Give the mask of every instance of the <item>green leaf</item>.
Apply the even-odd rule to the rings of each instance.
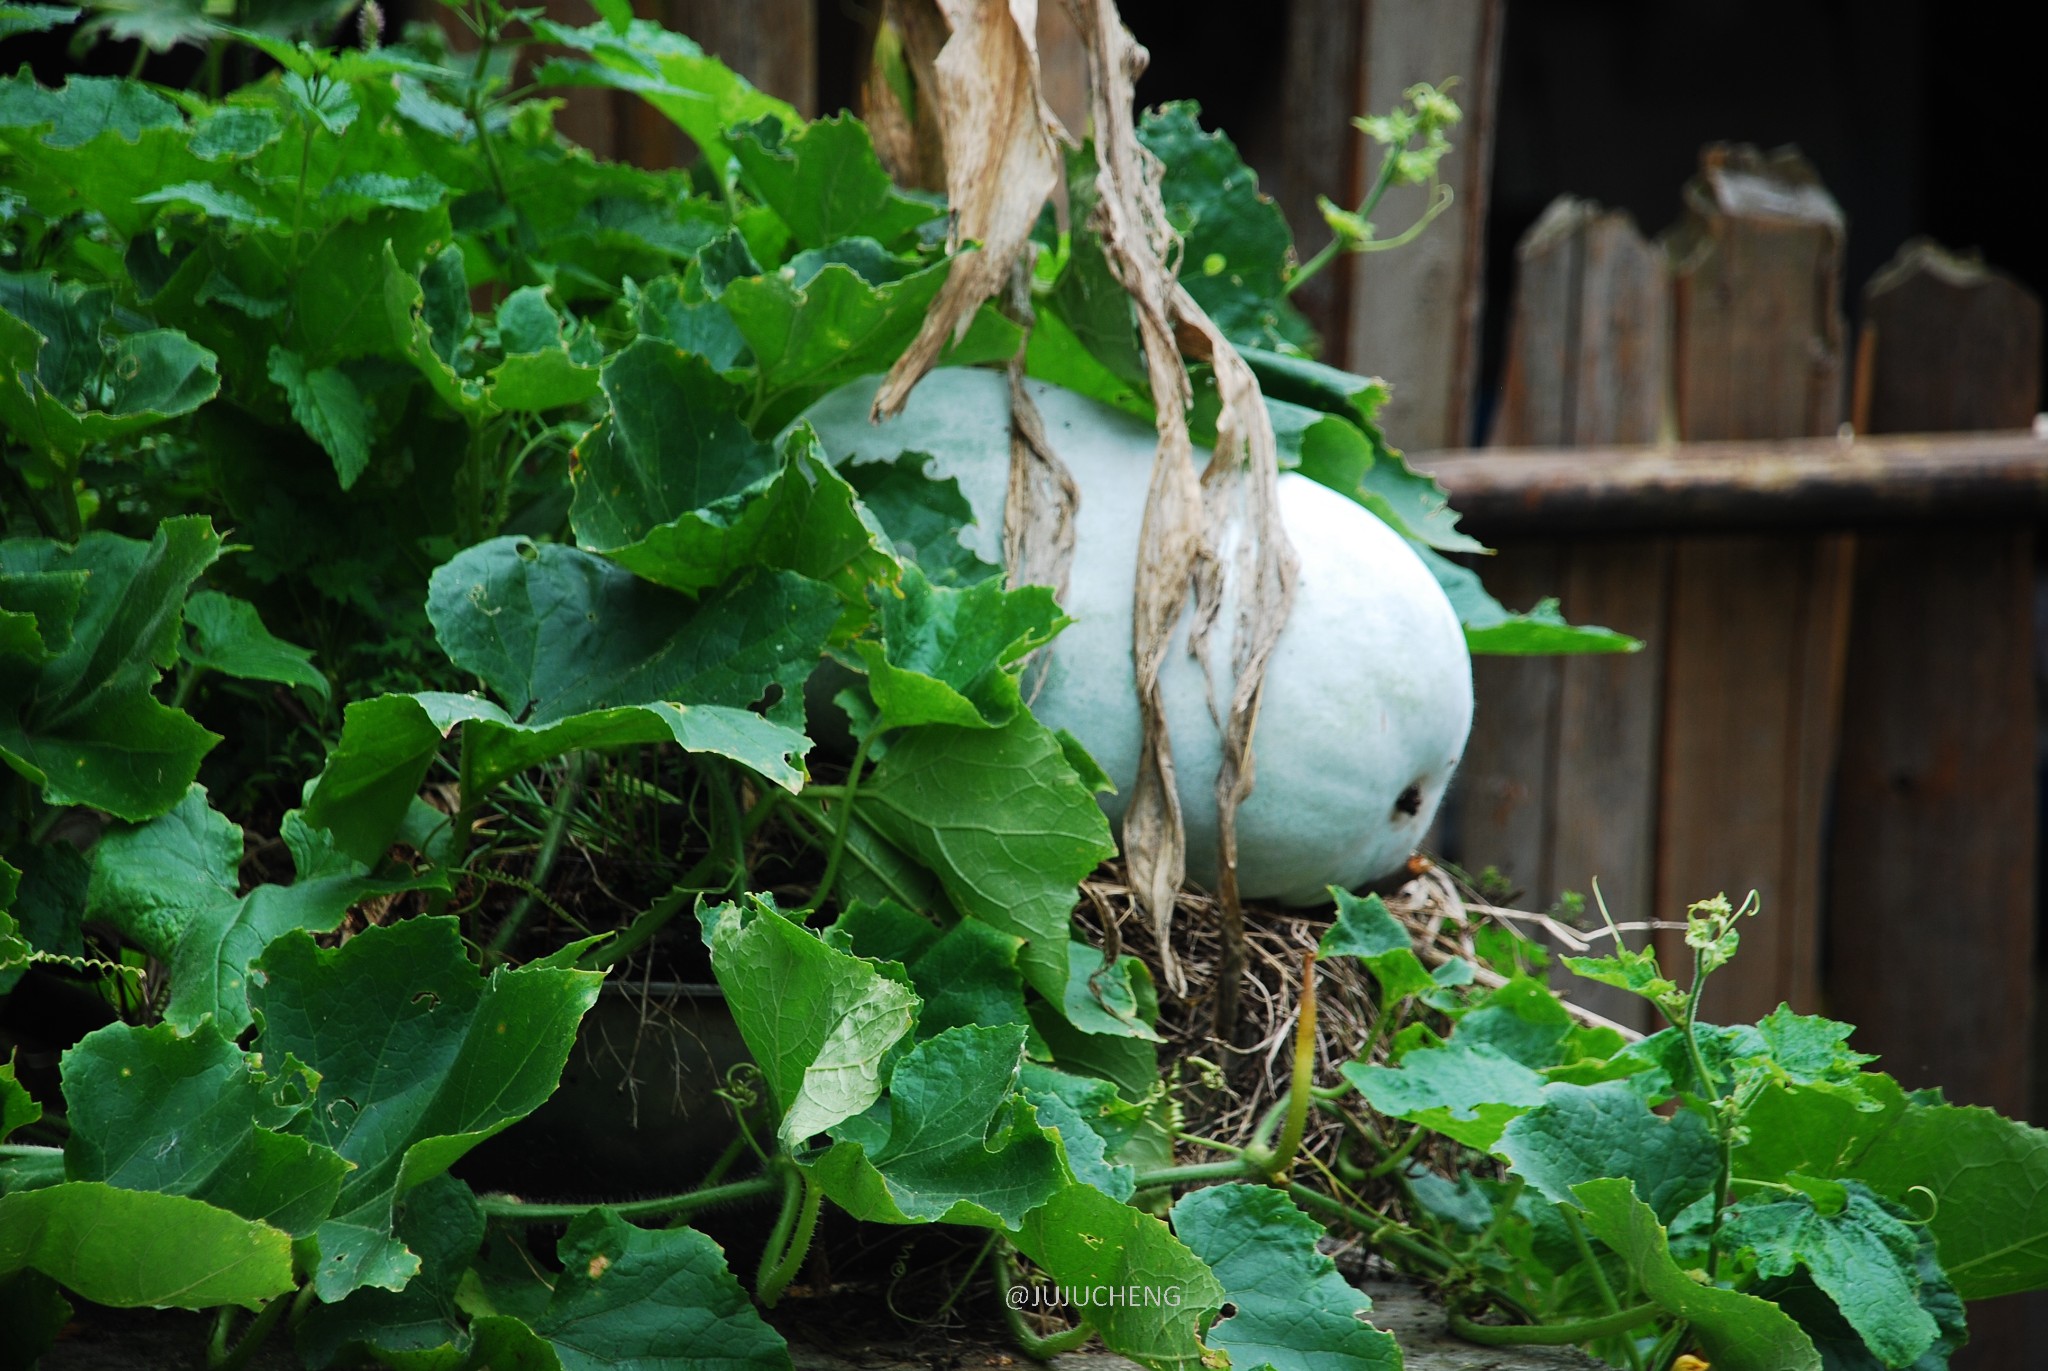
[[[89,912],[170,965],[172,992],[163,1014],[169,1024],[191,1031],[209,1017],[223,1031],[238,1032],[250,1023],[248,969],[271,941],[291,931],[331,932],[351,907],[369,898],[422,887],[420,879],[370,880],[351,874],[304,879],[290,886],[264,884],[238,896],[243,840],[241,829],[210,808],[203,788],[194,784],[176,808],[145,825],[112,827],[94,849]]]
[[[874,963],[833,948],[771,908],[756,904],[748,911],[732,905],[705,914],[714,970],[739,1029],[783,1113],[778,1135],[789,1148],[865,1110],[880,1098],[885,1085],[884,1056],[911,1031],[917,998],[910,988],[880,973]]]
[[[187,1038],[167,1024],[145,1029],[117,1023],[93,1032],[64,1054],[62,1071],[72,1133],[65,1150],[67,1176],[74,1180],[103,1181],[122,1188],[186,1195],[303,1238],[331,1212],[350,1164],[328,1148],[279,1131],[304,1105],[307,1084],[288,1068],[268,1077],[214,1027],[203,1024]]]
[[[1092,1303],[1073,1312],[1088,1319],[1108,1348],[1149,1368],[1199,1367],[1205,1364],[1200,1332],[1227,1297],[1223,1286],[1206,1265],[1159,1220],[1082,1183],[1067,1187],[1029,1215],[1015,1240],[1017,1247],[1060,1286],[1072,1291],[1105,1289],[1125,1295],[1124,1302]]]
[[[1803,1267],[1869,1347],[1889,1367],[1911,1366],[1934,1344],[1941,1331],[1933,1316],[1920,1305],[1919,1237],[1914,1229],[1887,1210],[1865,1187],[1850,1186],[1846,1206],[1839,1214],[1823,1215],[1807,1197],[1741,1205],[1730,1215],[1723,1230],[1724,1242],[1753,1250],[1760,1278],[1784,1277]]]
[[[971,729],[1003,727],[1025,710],[1017,675],[1025,658],[1071,622],[1060,610],[1049,587],[1031,586],[1008,590],[992,578],[963,589],[932,586],[915,566],[905,568],[898,593],[876,591],[882,641],[860,641],[854,645],[867,665],[869,690],[880,712],[880,728],[940,723]]]
[[[916,1028],[922,1038],[956,1026],[1030,1025],[1016,963],[1022,942],[972,918],[959,921],[943,933],[927,919],[889,900],[878,904],[855,903],[833,924],[833,930],[850,938],[852,950],[859,956],[902,963],[923,1003]]]
[[[281,221],[265,213],[245,197],[235,192],[201,181],[186,181],[167,186],[135,198],[138,204],[175,206],[196,211],[202,218],[249,229],[280,230],[284,227]]]
[[[84,448],[129,437],[199,408],[219,391],[215,354],[173,329],[133,326],[147,323],[126,311],[116,312],[112,288],[61,282],[48,273],[24,275],[0,271],[0,357],[7,374],[0,382],[0,421],[31,451],[23,470],[34,485],[68,487]]]
[[[1376,1110],[1427,1127],[1481,1151],[1492,1151],[1511,1121],[1543,1102],[1543,1077],[1491,1045],[1454,1042],[1444,1047],[1408,1051],[1398,1069],[1349,1061],[1339,1069]]]
[[[1686,1321],[1716,1371],[1821,1371],[1822,1362],[1810,1339],[1790,1317],[1766,1300],[1699,1282],[1678,1267],[1668,1249],[1665,1231],[1650,1208],[1636,1197],[1629,1179],[1605,1178],[1576,1185],[1573,1194],[1588,1214],[1588,1228],[1622,1258],[1631,1276],[1646,1296],[1671,1316]]]
[[[1306,320],[1287,301],[1285,284],[1292,267],[1292,236],[1278,204],[1259,192],[1256,174],[1243,163],[1230,139],[1221,132],[1204,133],[1198,122],[1199,106],[1183,100],[1147,112],[1138,124],[1138,138],[1161,162],[1160,195],[1168,221],[1184,243],[1179,280],[1233,343],[1256,346],[1307,345],[1314,337]]]
[[[256,608],[246,601],[214,591],[202,591],[190,597],[185,606],[185,620],[193,635],[182,651],[187,662],[237,678],[306,686],[325,700],[330,696],[327,678],[311,664],[312,651],[274,637],[263,624]]]
[[[295,1287],[288,1234],[189,1197],[121,1189],[101,1182],[77,1181],[0,1195],[0,1274],[36,1270],[93,1303],[120,1308],[156,1306],[199,1310],[229,1303],[253,1309]]]
[[[536,413],[586,403],[598,395],[600,382],[599,369],[573,355],[571,341],[563,336],[563,319],[547,301],[544,289],[525,286],[508,297],[499,308],[496,321],[504,360],[489,373],[488,401],[499,410]]]
[[[1111,1160],[1145,1123],[1145,1109],[1124,1100],[1107,1080],[1076,1075],[1027,1061],[1020,1074],[1019,1091],[1036,1109],[1039,1123],[1059,1133],[1067,1160],[1075,1178],[1123,1202],[1134,1194],[1135,1170],[1131,1165]]]
[[[696,143],[722,190],[731,190],[733,151],[725,139],[726,129],[764,117],[773,117],[790,127],[803,122],[793,106],[761,92],[688,39],[652,21],[635,18],[622,31],[605,22],[578,29],[543,19],[532,25],[538,37],[590,55],[593,60],[554,59],[541,65],[534,78],[542,84],[607,87],[632,92],[679,127]]]
[[[1833,1299],[1804,1274],[1757,1283],[1752,1292],[1778,1305],[1794,1318],[1815,1343],[1827,1371],[1886,1371],[1890,1364],[1880,1358],[1845,1318]],[[1942,1273],[1933,1241],[1922,1231],[1917,1238],[1914,1297],[1939,1330],[1934,1341],[1907,1371],[1947,1371],[1951,1356],[1969,1340],[1965,1305]]]
[[[470,1149],[530,1113],[554,1091],[582,1016],[596,998],[599,975],[556,967],[500,968],[484,979],[466,958],[455,919],[417,918],[366,930],[337,949],[321,949],[303,932],[279,938],[264,951],[249,998],[264,1027],[257,1043],[268,1058],[296,1057],[320,1076],[319,1094],[292,1128],[355,1163],[330,1218],[316,1231],[321,1257],[313,1281],[322,1299],[333,1301],[366,1284],[397,1290],[417,1271],[418,1261],[392,1236],[393,1206],[399,1195],[444,1171]]]
[[[1543,600],[1525,614],[1511,614],[1484,589],[1476,572],[1435,554],[1426,547],[1415,547],[1444,590],[1465,627],[1468,647],[1473,653],[1503,655],[1540,655],[1603,652],[1633,652],[1641,649],[1641,641],[1602,627],[1569,625],[1562,617],[1555,600]]]
[[[9,1135],[20,1128],[36,1122],[43,1116],[42,1108],[16,1078],[14,1059],[10,1053],[9,1060],[0,1063],[0,1142],[4,1142]]]
[[[848,113],[787,127],[772,115],[732,130],[729,135],[745,188],[777,213],[801,248],[816,248],[845,238],[866,237],[887,245],[944,212],[943,204],[898,190],[877,157],[865,126]]]
[[[459,1284],[475,1260],[485,1233],[485,1216],[467,1184],[446,1174],[416,1187],[398,1204],[396,1235],[421,1261],[420,1273],[400,1292],[373,1288],[359,1289],[337,1303],[314,1303],[297,1330],[298,1352],[310,1367],[323,1368],[347,1356],[349,1360],[379,1359],[409,1366],[402,1358],[406,1353],[443,1352],[436,1365],[461,1365],[467,1339],[457,1301]]]
[[[730,585],[699,604],[636,577],[605,559],[565,546],[503,536],[467,549],[433,573],[427,610],[443,649],[457,665],[480,676],[516,719],[535,726],[556,723],[582,713],[656,701],[744,708],[764,703],[767,719],[790,728],[802,724],[802,683],[816,664],[838,612],[836,599],[823,585],[784,571],[763,572]]]
[[[947,257],[887,283],[874,284],[850,267],[833,261],[803,281],[789,267],[772,274],[738,278],[725,286],[720,298],[755,355],[759,390],[753,425],[758,432],[778,429],[820,396],[849,380],[886,369],[916,335],[954,260]],[[1012,356],[1021,337],[1014,325],[985,309],[965,338],[946,355],[945,364],[965,366]]]
[[[270,349],[268,377],[285,391],[294,419],[332,459],[341,488],[348,491],[368,466],[372,436],[370,414],[360,391],[344,372],[331,366],[309,371],[301,357],[281,347]]]
[[[835,1142],[808,1170],[830,1199],[862,1220],[887,1223],[948,1222],[1015,1231],[1026,1216],[1066,1184],[1059,1148],[1040,1126],[1031,1107],[1013,1092],[1026,1032],[1019,1025],[955,1027],[919,1043],[898,1061],[890,1077],[886,1106],[846,1120],[831,1131]]]
[[[1214,1273],[1235,1312],[1208,1329],[1207,1344],[1229,1354],[1232,1366],[1288,1371],[1317,1371],[1333,1365],[1399,1371],[1403,1360],[1393,1335],[1373,1327],[1361,1317],[1372,1309],[1371,1300],[1347,1282],[1316,1245],[1327,1232],[1280,1191],[1266,1186],[1227,1184],[1196,1191],[1176,1201],[1170,1218],[1175,1233]]]
[[[29,539],[9,544],[2,564],[8,574],[87,573],[68,645],[31,677],[0,679],[0,759],[36,786],[51,805],[83,804],[135,822],[163,812],[182,798],[205,753],[218,739],[185,714],[156,702],[149,690],[178,656],[182,608],[191,582],[219,555],[220,542],[205,517],[183,516],[162,521],[148,544],[96,530],[71,548]]]
[[[701,262],[694,260],[683,277],[667,276],[627,291],[627,301],[632,306],[634,324],[642,336],[663,340],[686,352],[704,357],[715,370],[724,371],[736,365],[745,350],[745,342],[724,306],[706,292]]]
[[[83,12],[76,7],[39,4],[0,4],[0,38],[7,38],[26,33],[43,32],[75,21]]]
[[[1377,894],[1360,898],[1335,886],[1330,889],[1337,906],[1337,916],[1318,944],[1318,957],[1354,956],[1366,965],[1381,987],[1383,1004],[1389,1005],[1408,996],[1429,993],[1437,984],[1415,955],[1408,931],[1393,917]]]
[[[839,472],[857,493],[862,504],[885,529],[899,557],[915,563],[934,586],[969,586],[997,575],[1000,569],[984,561],[960,542],[958,530],[977,521],[955,477],[933,478],[924,469],[932,460],[928,454],[906,452],[891,462],[848,462]]]
[[[862,516],[851,489],[825,462],[808,430],[800,429],[783,439],[780,452],[750,435],[743,418],[749,399],[703,359],[643,337],[606,361],[603,385],[612,410],[608,421],[580,445],[571,520],[580,543],[658,584],[693,595],[750,565],[781,567],[832,585],[865,619],[867,585],[895,578],[893,560],[877,544],[877,532]]]
[[[1688,1205],[1712,1192],[1719,1175],[1719,1147],[1702,1117],[1684,1109],[1668,1120],[1657,1115],[1628,1081],[1609,1081],[1587,1086],[1557,1083],[1545,1087],[1540,1105],[1509,1122],[1494,1150],[1543,1197],[1557,1203],[1573,1203],[1572,1187],[1585,1181],[1614,1176],[1627,1177],[1661,1223],[1669,1223]]]
[[[688,1227],[651,1231],[633,1226],[608,1209],[597,1208],[570,1224],[557,1249],[562,1268],[546,1310],[534,1320],[533,1330],[552,1344],[564,1371],[786,1371],[792,1364],[784,1339],[764,1323],[726,1265],[723,1252],[711,1238]]]
[[[1025,942],[1018,961],[1026,982],[1055,1004],[1065,1004],[1068,985],[1069,919],[1079,881],[1116,850],[1096,799],[1067,766],[1059,740],[1025,712],[996,729],[930,725],[902,731],[860,789],[862,815],[884,838],[935,873],[955,908]]]

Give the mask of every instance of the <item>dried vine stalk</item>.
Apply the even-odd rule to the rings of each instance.
[[[1177,241],[1160,200],[1158,163],[1135,136],[1134,84],[1149,58],[1122,23],[1113,0],[1066,0],[1087,51],[1097,158],[1096,201],[1089,219],[1113,275],[1132,300],[1154,404],[1159,441],[1148,488],[1134,598],[1132,657],[1143,730],[1139,769],[1123,824],[1123,849],[1139,902],[1152,924],[1168,984],[1183,996],[1188,986],[1168,939],[1175,902],[1186,875],[1186,838],[1160,679],[1175,628],[1195,598],[1188,649],[1204,659],[1229,586],[1236,589],[1231,696],[1218,721],[1224,744],[1214,793],[1218,809],[1218,892],[1226,950],[1214,1008],[1218,1037],[1232,1038],[1246,953],[1236,874],[1236,811],[1254,784],[1252,745],[1266,667],[1291,608],[1297,563],[1279,521],[1275,441],[1256,378],[1209,318],[1176,280]],[[931,0],[952,32],[932,63],[955,244],[980,244],[962,251],[923,328],[876,394],[873,418],[891,417],[985,300],[1009,283],[1013,309],[1028,326],[1029,235],[1059,176],[1058,142],[1070,140],[1042,99],[1036,43],[1037,0]],[[1023,382],[1022,353],[1011,362],[1012,455],[1004,542],[1012,583],[1064,584],[1079,493],[1049,445]],[[1192,396],[1182,349],[1215,368],[1222,403],[1214,458],[1198,477],[1187,418]],[[1218,557],[1226,529],[1239,530],[1231,568]]]

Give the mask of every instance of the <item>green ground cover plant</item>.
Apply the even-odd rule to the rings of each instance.
[[[1329,1082],[1298,1058],[1292,1091],[1253,1145],[1197,1160],[1160,1062],[1159,993],[1145,962],[1077,935],[1077,885],[1115,852],[1086,750],[1033,717],[1021,673],[1067,623],[1051,590],[1011,586],[959,541],[969,506],[916,455],[838,470],[799,417],[822,394],[897,361],[957,264],[942,199],[893,186],[858,120],[800,116],[619,3],[582,29],[485,1],[454,12],[476,40],[456,54],[431,29],[338,49],[206,21],[202,37],[274,68],[238,90],[171,90],[128,78],[0,79],[0,410],[7,482],[0,559],[0,995],[59,987],[99,1015],[50,1069],[0,1064],[0,1364],[31,1365],[80,1301],[218,1311],[208,1364],[231,1369],[286,1331],[310,1367],[788,1367],[771,1313],[800,1276],[826,1206],[865,1223],[969,1229],[1001,1285],[1172,1289],[1173,1300],[1095,1306],[1064,1334],[1006,1313],[1035,1356],[1093,1337],[1147,1366],[1399,1366],[1400,1352],[1317,1242],[1348,1229],[1442,1289],[1469,1337],[1582,1343],[1635,1368],[1704,1348],[1719,1368],[1939,1366],[1963,1337],[1962,1301],[2048,1284],[2042,1133],[1897,1087],[1845,1046],[1846,1026],[1782,1012],[1754,1028],[1697,1024],[1698,985],[1734,951],[1734,911],[1700,906],[1688,989],[1625,949],[1574,969],[1649,996],[1673,1026],[1640,1044],[1584,1027],[1530,974],[1483,989],[1463,962],[1426,971],[1384,906],[1337,891],[1325,959],[1355,958],[1380,985],[1384,1036]],[[1625,639],[1497,604],[1453,557],[1479,548],[1376,427],[1383,385],[1321,364],[1287,293],[1313,270],[1229,143],[1179,104],[1143,118],[1195,296],[1263,382],[1282,462],[1356,500],[1414,543],[1441,577],[1476,651],[1614,650]],[[565,1206],[473,1191],[460,1163],[548,1099],[607,971],[657,965],[715,977],[753,1060],[724,1083],[734,1141],[696,1190]],[[1150,413],[1132,313],[1090,228],[1041,225],[1033,323],[984,304],[944,352],[954,366],[1007,362],[1121,408]],[[704,154],[689,172],[604,164],[556,134],[550,92],[583,85],[628,92],[676,122]],[[1427,87],[1375,125],[1392,179],[1428,180],[1456,108]],[[747,1204],[772,1217],[758,1263],[742,1274],[692,1217]],[[1357,1134],[1356,1174],[1296,1166],[1309,1114],[1336,1111]],[[568,849],[614,859],[604,900],[563,874]],[[1342,248],[1376,247],[1372,201],[1329,216]],[[1407,1166],[1428,1135],[1465,1147],[1455,1174]],[[8,32],[70,22],[61,7],[5,6]],[[1214,436],[1214,373],[1195,368],[1194,430]],[[1092,151],[1069,160],[1076,199],[1091,193]],[[1393,1178],[1399,1205],[1367,1203],[1365,1177]]]

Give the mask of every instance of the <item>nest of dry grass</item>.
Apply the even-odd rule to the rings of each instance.
[[[1250,1144],[1262,1118],[1288,1094],[1305,962],[1329,926],[1333,912],[1250,905],[1245,908],[1247,972],[1238,994],[1238,1028],[1232,1042],[1215,1032],[1213,1008],[1225,955],[1220,901],[1198,890],[1184,887],[1177,902],[1169,941],[1188,985],[1184,997],[1165,989],[1160,946],[1118,864],[1111,862],[1084,883],[1075,921],[1098,943],[1142,958],[1161,986],[1162,1065],[1187,1133],[1235,1147]],[[1380,895],[1392,915],[1408,929],[1416,955],[1431,969],[1457,957],[1474,965],[1477,984],[1502,985],[1504,978],[1484,965],[1474,942],[1487,926],[1504,928],[1577,956],[1597,951],[1600,939],[1550,917],[1488,903],[1444,868],[1420,857]],[[1427,1008],[1392,1006],[1397,1021],[1387,1024],[1376,982],[1354,958],[1316,962],[1316,1081],[1334,1084],[1344,1063],[1355,1060],[1385,1061],[1394,1032]],[[1404,1195],[1391,1176],[1358,1182],[1356,1167],[1399,1145],[1359,1109],[1311,1110],[1297,1176],[1320,1189],[1348,1173],[1352,1192],[1385,1212],[1402,1213]],[[1449,1175],[1464,1158],[1449,1140],[1433,1137],[1408,1155],[1424,1165]],[[1614,1028],[1632,1040],[1641,1034],[1566,1001],[1569,1010],[1585,1024]],[[1196,1143],[1189,1143],[1187,1161],[1214,1159]]]

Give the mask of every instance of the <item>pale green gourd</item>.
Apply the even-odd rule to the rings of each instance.
[[[1294,610],[1269,666],[1254,746],[1257,786],[1238,811],[1241,894],[1299,904],[1317,901],[1331,884],[1354,889],[1399,868],[1428,827],[1462,753],[1472,717],[1471,667],[1460,622],[1434,577],[1403,539],[1361,506],[1305,477],[1283,473],[1278,492],[1283,521],[1301,562]],[[1150,425],[1055,386],[1029,382],[1050,440],[1082,492],[1066,610],[1078,621],[1058,638],[1033,710],[1049,727],[1068,729],[1083,742],[1119,788],[1103,805],[1118,823],[1139,763],[1140,724],[1131,663],[1131,618],[1137,548],[1156,437]],[[890,461],[906,450],[930,453],[933,477],[955,477],[979,524],[961,531],[961,542],[998,564],[1009,455],[1007,381],[999,372],[948,368],[933,373],[913,392],[902,416],[877,427],[867,421],[876,381],[855,382],[818,402],[807,414],[833,461]],[[1209,701],[1227,701],[1235,604],[1228,596],[1210,649],[1211,688],[1185,647],[1185,621],[1161,673],[1194,881],[1213,882],[1216,859],[1214,784],[1221,744]]]

